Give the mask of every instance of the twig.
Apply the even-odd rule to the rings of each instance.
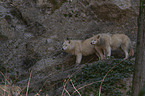
[[[10,86],[11,84],[7,79],[4,74],[0,71],[0,72],[3,76],[5,78],[5,82],[6,80],[9,84]]]
[[[47,80],[46,79],[38,93],[36,94],[39,94],[42,90],[43,86],[45,85]]]
[[[14,85],[15,83],[19,78],[20,77],[16,75],[18,75],[15,70],[15,80],[13,82]]]
[[[62,85],[65,85],[63,90],[61,96],[63,96],[65,88],[66,85],[72,76],[78,72],[80,72],[78,71],[86,65],[80,65],[82,66],[73,73],[74,74],[69,75],[67,81],[65,80],[63,83],[66,83]],[[90,62],[93,58],[94,60],[94,57],[87,62],[87,63]],[[65,82],[65,81],[66,81],[67,82]]]
[[[0,94],[0,95],[5,96],[6,96],[5,93],[5,92],[8,93],[9,93],[8,89],[7,91],[5,87],[4,88],[1,86],[0,85],[0,89],[4,91],[4,94],[2,91],[3,94]],[[5,84],[4,86],[6,86]]]
[[[38,93],[33,96],[40,96],[40,94]]]
[[[100,81],[96,81],[83,86],[77,89],[79,90],[83,88],[93,84],[96,83],[103,81],[101,79]],[[71,95],[75,93],[77,91],[74,91]]]
[[[69,92],[65,89],[67,88],[64,89],[69,96],[71,96]]]
[[[103,78],[101,84],[100,85],[99,92],[99,96],[101,96],[101,88],[104,81],[109,72],[113,70],[113,68],[120,64],[123,60],[124,62],[124,59],[117,64],[112,67],[106,74]]]
[[[31,78],[32,72],[33,71],[31,71],[28,83],[27,87],[26,96],[28,96],[28,91]]]
[[[68,82],[70,78],[67,81],[65,79],[63,83],[63,86],[64,86],[63,92],[62,92],[61,96],[63,96],[65,90],[69,96],[71,96],[70,93],[66,90],[65,86],[66,87],[66,85],[67,83],[65,83],[65,81]],[[65,83],[65,84],[64,84]]]
[[[81,96],[80,92],[77,90],[73,83],[71,79],[70,80],[71,82],[73,87],[75,90],[79,95],[80,96]]]
[[[26,87],[23,87],[20,93],[20,96],[21,96],[21,95],[24,91]]]
[[[61,96],[63,96],[64,92],[64,91],[68,92],[65,87],[67,83],[70,79],[71,78],[67,79],[67,82],[66,79],[64,80],[63,85],[64,88],[63,89]],[[66,82],[66,83],[65,84],[65,82]]]
[[[81,69],[86,65],[82,64],[84,65],[80,65],[82,66],[78,68],[74,73],[69,76],[70,78],[74,76],[73,75],[77,73],[80,69]],[[95,56],[93,57],[88,61],[85,63],[89,63],[92,59],[93,60]]]
[[[65,89],[64,82],[67,80],[65,79],[63,83],[64,88],[63,89],[62,94],[61,92],[61,96],[63,96],[63,94]]]

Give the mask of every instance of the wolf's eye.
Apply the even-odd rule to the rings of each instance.
[[[62,45],[65,47],[67,47],[67,45]]]

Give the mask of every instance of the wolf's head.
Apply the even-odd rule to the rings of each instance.
[[[75,44],[74,44],[73,40],[65,40],[62,46],[62,50],[67,51],[72,50],[74,48]]]
[[[96,35],[92,37],[94,38],[91,40],[91,44],[94,45],[101,43],[100,42],[100,35]]]

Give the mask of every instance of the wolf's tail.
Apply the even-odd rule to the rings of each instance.
[[[134,55],[134,51],[133,48],[130,48],[129,56],[133,56]]]
[[[133,56],[134,54],[134,52],[132,44],[131,43],[129,50],[130,50],[129,55],[129,56]]]

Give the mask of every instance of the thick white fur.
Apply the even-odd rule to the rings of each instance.
[[[129,53],[128,53],[130,49],[130,55],[132,55],[133,57],[134,52],[132,48],[131,40],[130,39],[127,35],[123,34],[97,34],[99,35],[95,35],[92,40],[91,43],[92,44],[98,47],[98,46],[106,51],[104,52],[107,53],[107,56],[111,56],[111,50],[115,50],[119,48],[120,48],[124,51],[125,55],[125,58],[123,59],[127,59],[129,57]],[[98,54],[103,54],[101,53],[100,53]],[[102,55],[101,58],[103,58]]]
[[[90,43],[92,39],[93,38],[88,38],[90,39],[82,40],[66,40],[64,41],[62,49],[66,52],[72,54],[72,55],[76,55],[76,63],[79,64],[81,62],[82,58],[82,56],[85,56],[90,55],[95,53],[98,57],[99,57],[99,56],[95,49],[94,45],[90,45],[92,44]]]

